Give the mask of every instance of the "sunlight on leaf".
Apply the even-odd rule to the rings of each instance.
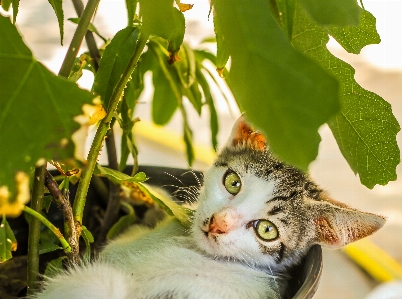
[[[358,26],[340,27],[328,27],[326,28],[329,34],[346,50],[350,53],[359,54],[362,48],[367,45],[380,43],[380,37],[376,30],[376,20],[373,15],[369,12],[365,10],[361,9],[360,22]]]
[[[358,25],[360,13],[361,11],[358,5],[356,0],[301,0],[300,3],[306,10],[309,14],[318,24],[328,26],[326,25],[345,26]]]
[[[396,167],[400,161],[400,152],[396,140],[396,135],[399,131],[400,127],[392,112],[390,104],[376,94],[362,88],[354,79],[355,71],[351,66],[332,55],[325,46],[329,38],[327,32],[312,21],[303,10],[298,7],[295,18],[295,27],[293,40],[294,46],[319,63],[340,81],[340,89],[341,111],[328,122],[342,153],[353,171],[359,175],[362,184],[372,189],[376,184],[384,185],[392,180],[396,180]],[[353,48],[359,48],[363,44],[367,43],[367,37],[363,35],[357,35],[349,39],[348,44]],[[369,27],[374,28],[373,22]]]

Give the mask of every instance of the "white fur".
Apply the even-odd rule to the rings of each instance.
[[[71,269],[66,273],[49,280],[43,293],[38,294],[36,298],[47,299],[54,298],[67,299],[76,298],[80,299],[105,298],[119,299],[134,298],[158,298],[169,293],[175,298],[260,298],[279,298],[276,288],[275,278],[261,271],[249,267],[241,263],[215,260],[198,251],[191,237],[187,235],[176,220],[167,220],[154,230],[143,230],[133,229],[106,247],[97,262],[81,267],[77,266]]]

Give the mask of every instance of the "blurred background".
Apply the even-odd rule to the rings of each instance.
[[[360,184],[359,178],[355,176],[342,156],[329,128],[324,125],[320,130],[322,140],[317,160],[312,163],[310,171],[313,178],[336,199],[363,210],[384,215],[389,219],[384,228],[369,239],[402,265],[402,165],[398,166],[397,171],[399,179],[384,186],[376,186],[372,191]],[[333,54],[352,65],[356,70],[355,78],[362,87],[378,94],[391,104],[393,112],[400,123],[402,122],[402,31],[402,2],[397,0],[365,0],[363,6],[377,18],[377,28],[382,40],[381,44],[368,46],[358,55],[348,54],[332,39],[327,46]],[[76,17],[71,1],[63,1],[65,20],[65,29],[64,46],[60,45],[59,30],[55,14],[47,0],[21,1],[16,24],[26,43],[30,48],[36,58],[56,74],[59,70],[76,25],[66,19]],[[360,267],[342,251],[324,250],[324,271],[315,299],[332,298],[364,298],[379,282]],[[139,159],[140,164],[180,167],[187,168],[184,146],[181,141],[181,115],[175,115],[164,131],[159,137],[166,136],[168,140],[157,142],[143,133],[144,129],[140,130],[136,136],[140,154]],[[205,0],[187,1],[195,6],[185,13],[186,21],[186,40],[191,46],[203,48],[212,45],[200,45],[201,41],[214,35],[212,18],[208,19],[209,1]],[[124,28],[127,24],[124,0],[101,0],[94,22],[100,34],[111,39],[117,31]],[[199,153],[208,153],[203,156],[198,154],[193,168],[197,170],[205,170],[210,162],[208,112],[204,111],[201,119],[194,113],[189,119],[194,132],[195,143],[199,146]],[[219,144],[223,145],[239,112],[234,103],[228,105],[223,99],[218,99],[216,106],[218,110],[220,127]],[[146,123],[151,120],[150,99],[153,91],[148,89],[143,94],[134,114]],[[93,78],[92,73],[86,72],[79,82],[82,87],[90,89]],[[402,147],[402,133],[397,136],[399,147]],[[106,164],[106,158],[103,154],[99,160]],[[87,46],[83,45],[81,52],[85,51]],[[98,40],[100,46],[102,41]]]

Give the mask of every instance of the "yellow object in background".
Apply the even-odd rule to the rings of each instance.
[[[395,260],[379,247],[372,242],[368,239],[364,239],[350,244],[341,249],[360,266],[374,278],[381,282],[385,282],[395,280],[402,280],[402,266]]]

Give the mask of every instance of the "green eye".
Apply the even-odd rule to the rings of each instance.
[[[267,220],[257,220],[254,225],[255,229],[255,231],[259,237],[265,241],[270,241],[276,239],[278,236],[278,231],[275,225],[271,222]]]
[[[239,176],[235,173],[231,171],[230,171],[226,173],[223,179],[223,182],[226,189],[229,193],[234,195],[238,194],[241,188],[241,181]]]

